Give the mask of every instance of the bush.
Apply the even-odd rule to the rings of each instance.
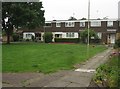
[[[79,42],[79,38],[55,38],[55,42],[67,42],[78,43]]]
[[[19,35],[17,34],[13,34],[12,38],[13,36],[13,41],[19,41]]]
[[[45,43],[49,43],[52,42],[53,37],[52,32],[46,32],[44,35],[44,37]]]
[[[118,76],[119,78],[118,74],[119,68],[118,67],[118,63],[117,65],[118,61],[118,57],[116,56],[114,56],[104,64],[97,68],[95,78],[94,76],[94,80],[97,84],[101,84],[99,83],[103,84],[103,83],[107,84],[108,87],[117,87],[119,82],[118,81]]]
[[[116,40],[114,47],[115,48],[120,48],[120,39]]]
[[[31,41],[29,40],[31,39],[26,39],[27,42]]]

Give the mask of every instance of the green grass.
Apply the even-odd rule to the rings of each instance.
[[[18,43],[20,44],[3,45],[2,48],[3,51],[2,54],[3,59],[2,60],[3,72],[41,72],[45,73],[54,72],[60,70],[68,69],[72,69],[75,67],[73,67],[74,65],[82,62],[88,59],[88,57],[86,55],[87,48],[86,45],[80,44],[47,44],[29,43],[31,44],[25,43]],[[101,45],[98,45],[94,47],[90,46],[90,52],[89,57],[91,57],[96,54],[100,52],[101,52],[107,48]]]

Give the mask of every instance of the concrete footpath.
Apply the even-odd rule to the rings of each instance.
[[[95,73],[96,68],[107,61],[108,59],[108,57],[112,51],[112,48],[110,48],[108,49],[103,52],[98,54],[90,59],[84,63],[80,65],[78,69],[72,70],[59,71],[59,72],[46,75],[45,75],[41,73],[17,73],[19,74],[15,73],[3,73],[3,77],[2,84],[3,82],[3,87],[88,87],[90,83],[92,78]]]

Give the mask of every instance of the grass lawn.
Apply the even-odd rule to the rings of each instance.
[[[68,69],[72,69],[75,67],[73,67],[74,65],[82,62],[88,59],[86,55],[87,50],[87,46],[82,44],[48,44],[30,43],[18,43],[20,44],[3,45],[2,48],[2,64],[3,72],[41,72],[45,73],[54,72],[59,70]],[[92,46],[90,46],[90,52],[89,57],[90,57],[106,49],[106,47],[101,45],[98,45],[94,47]]]

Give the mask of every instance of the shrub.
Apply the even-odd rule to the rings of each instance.
[[[13,34],[12,38],[13,36],[13,41],[19,41],[19,35],[17,34]]]
[[[116,40],[114,47],[115,48],[120,48],[120,39]]]
[[[44,35],[44,37],[45,43],[49,43],[52,42],[53,37],[52,32],[46,32]]]
[[[100,39],[92,39],[91,38],[90,43],[100,43]]]
[[[31,40],[30,39],[26,39],[27,42]]]
[[[99,83],[103,84],[103,83],[107,84],[108,87],[117,87],[118,85],[118,81],[117,81],[119,76],[118,75],[118,70],[119,72],[118,66],[117,62],[118,64],[118,57],[116,56],[114,56],[104,64],[97,68],[95,78],[94,76],[94,80],[97,84],[101,84]]]
[[[79,42],[79,38],[55,38],[55,42],[67,42],[78,43]]]

